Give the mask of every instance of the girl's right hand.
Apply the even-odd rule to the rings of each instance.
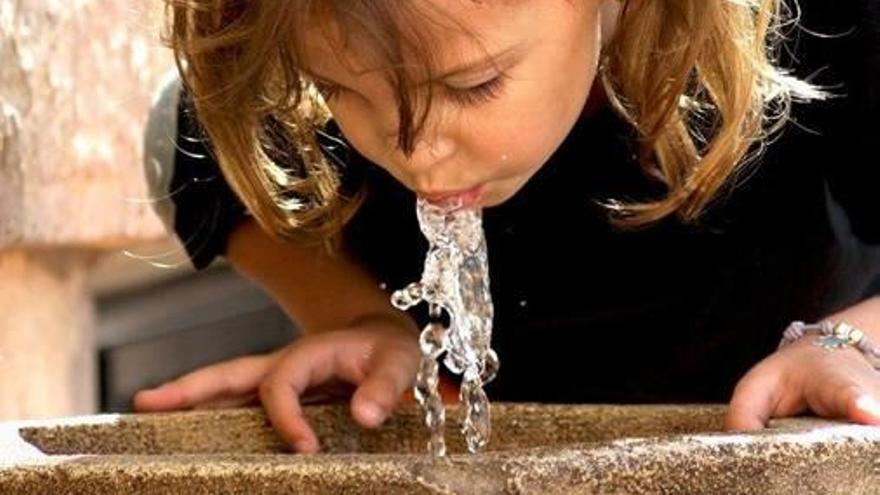
[[[214,406],[218,404],[243,403],[257,394],[278,434],[298,453],[315,453],[319,448],[317,437],[303,416],[301,406],[303,396],[308,389],[340,381],[353,385],[356,389],[351,399],[351,414],[359,424],[368,428],[377,427],[387,418],[403,395],[414,383],[420,360],[417,332],[414,325],[402,325],[400,320],[382,316],[364,320],[349,328],[303,336],[291,344],[269,354],[243,357],[202,368],[154,389],[140,391],[134,398],[134,409],[139,412],[160,411]]]

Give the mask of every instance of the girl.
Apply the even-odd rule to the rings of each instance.
[[[299,453],[320,448],[299,407],[306,391],[335,381],[352,384],[351,413],[365,428],[380,425],[414,381],[419,355],[416,338],[426,315],[400,313],[389,304],[389,293],[418,278],[425,247],[414,216],[415,194],[437,201],[457,195],[484,211],[496,319],[493,342],[503,367],[487,389],[491,400],[551,402],[729,402],[728,430],[762,429],[768,419],[806,412],[880,425],[880,375],[854,347],[829,353],[806,338],[777,350],[782,332],[792,320],[849,322],[880,343],[880,298],[876,297],[880,224],[870,192],[877,164],[871,138],[879,138],[878,2],[862,0],[836,6],[813,0],[784,4],[777,0],[545,0],[286,1],[170,0],[170,37],[184,82],[178,105],[178,150],[167,166],[170,221],[199,269],[220,254],[271,294],[307,335],[280,350],[210,366],[135,397],[136,410],[151,411],[240,403],[257,394],[279,434]]]

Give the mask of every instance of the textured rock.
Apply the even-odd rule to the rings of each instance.
[[[93,304],[85,288],[88,260],[85,254],[75,252],[7,250],[0,252],[0,361],[0,418],[11,419],[50,417],[94,412],[97,403],[96,386],[96,360],[92,344]]]
[[[152,93],[162,73],[170,66],[169,53],[157,42],[156,6],[121,0],[79,0],[71,3],[52,0],[0,0],[0,187],[0,247],[30,245],[112,247],[164,236],[164,229],[149,207],[141,162],[143,133]]]
[[[0,296],[0,419],[88,413],[95,410],[95,356],[91,344],[92,305],[84,280],[95,253],[165,236],[164,228],[150,207],[141,161],[143,136],[152,91],[164,71],[171,65],[170,54],[157,43],[156,14],[160,4],[112,0],[0,0]]]
[[[447,460],[437,460],[423,454],[426,437],[419,411],[412,406],[403,407],[380,430],[361,430],[348,418],[347,405],[306,407],[306,411],[323,445],[322,454],[307,456],[287,454],[260,409],[251,409],[126,416],[100,416],[0,426],[0,493],[133,494],[205,494],[212,493],[257,494],[405,494],[559,494],[626,493],[713,494],[736,493],[772,494],[837,493],[850,495],[880,493],[880,428],[812,418],[773,420],[767,430],[748,434],[722,433],[725,405],[646,406],[494,404],[494,430],[488,453],[463,455],[461,440],[450,442],[453,453]],[[450,420],[448,438],[454,440],[460,424]]]

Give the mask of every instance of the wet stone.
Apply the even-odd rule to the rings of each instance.
[[[471,455],[461,435],[449,434],[445,458],[424,453],[429,436],[423,425],[423,412],[415,405],[400,406],[381,428],[364,430],[351,419],[348,403],[304,407],[304,414],[319,436],[321,454],[304,456],[289,453],[260,408],[133,415],[106,415],[0,424],[0,494],[130,495],[227,493],[232,494],[468,494],[553,495],[599,493],[655,494],[877,494],[880,480],[880,428],[808,417],[771,420],[768,429],[748,434],[723,432],[726,405],[607,405],[493,404],[491,440],[483,451]],[[447,434],[462,428],[460,405],[452,405],[446,427]]]

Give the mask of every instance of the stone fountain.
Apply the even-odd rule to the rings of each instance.
[[[166,237],[165,230],[150,205],[141,161],[144,131],[152,94],[162,73],[172,65],[169,52],[161,48],[152,22],[159,10],[123,0],[79,0],[73,3],[44,0],[0,0],[0,295],[0,420],[94,413],[96,404],[96,362],[93,346],[93,301],[87,285],[89,270],[102,255],[134,244]]]
[[[411,403],[402,407],[378,430],[366,430],[354,425],[346,405],[306,406],[305,412],[321,441],[322,453],[307,456],[288,453],[260,409],[209,410],[139,415],[106,415],[2,424],[0,428],[0,494],[202,494],[215,493],[246,494],[531,494],[654,493],[677,494],[880,494],[880,428],[808,417],[772,420],[767,430],[750,433],[723,433],[724,405],[585,405],[493,404],[493,434],[486,452],[468,455],[458,430],[458,411],[452,407],[447,424],[450,456],[436,459],[424,452],[428,436],[421,411]]]
[[[723,433],[724,405],[574,405],[492,404],[493,432],[486,451],[465,455],[458,410],[448,410],[449,457],[439,459],[425,454],[427,435],[421,411],[411,403],[400,408],[380,429],[367,431],[353,424],[346,405],[309,406],[304,409],[322,442],[322,454],[305,456],[288,453],[260,409],[212,410],[156,414],[77,416],[94,408],[93,371],[90,361],[91,301],[83,279],[99,253],[166,234],[148,202],[126,201],[147,196],[141,170],[141,143],[152,89],[170,63],[167,52],[162,57],[141,22],[151,13],[123,0],[0,0],[0,295],[0,418],[68,416],[0,424],[0,494],[328,494],[384,494],[755,493],[880,494],[880,428],[806,417],[771,421],[769,429],[751,434]]]

